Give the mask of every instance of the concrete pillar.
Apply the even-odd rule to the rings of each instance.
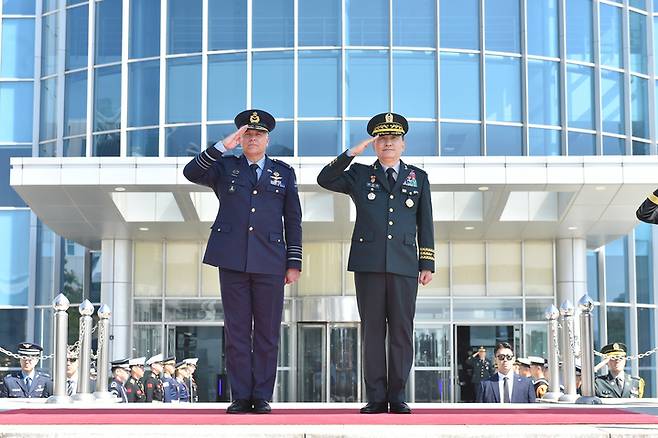
[[[574,303],[578,303],[581,297],[587,293],[587,256],[586,243],[585,239],[579,238],[556,239],[556,262],[557,306],[559,307],[563,301],[567,299]]]
[[[132,250],[133,246],[131,240],[109,240],[102,240],[102,251],[101,302],[110,306],[112,313],[110,321],[110,332],[109,355],[110,360],[130,357],[131,353],[132,293]]]

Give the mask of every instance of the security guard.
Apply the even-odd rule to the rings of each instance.
[[[364,351],[364,376],[368,403],[361,409],[361,413],[383,413],[389,410],[393,413],[411,413],[405,401],[405,388],[413,359],[413,322],[418,284],[426,285],[431,281],[434,264],[434,241],[430,186],[426,172],[419,168],[402,162],[400,157],[405,147],[404,135],[408,132],[408,121],[401,115],[393,113],[383,113],[372,117],[367,126],[367,131],[372,137],[343,153],[322,169],[317,178],[318,184],[328,190],[348,194],[355,204],[357,213],[347,270],[354,272],[358,308],[361,320]],[[346,170],[355,156],[362,154],[371,142],[378,158],[372,165],[353,164]],[[386,347],[387,327],[389,340],[388,357]]]
[[[466,359],[466,365],[472,369],[471,382],[472,392],[474,395],[480,386],[480,382],[487,379],[496,372],[491,361],[486,356],[486,349],[484,346],[480,346],[476,353]]]
[[[147,400],[142,379],[144,375],[145,361],[145,357],[131,358],[128,364],[130,368],[130,376],[125,384],[125,389],[129,403],[139,403],[146,402]]]
[[[0,398],[47,398],[53,394],[53,384],[49,375],[38,371],[34,368],[40,359],[43,348],[35,343],[25,342],[18,344],[17,353],[20,357],[20,364],[21,370],[7,375],[3,380],[3,385],[0,385]]]
[[[234,118],[238,130],[221,141],[199,154],[184,167],[184,175],[192,182],[210,187],[220,200],[221,206],[212,228],[204,258],[204,263],[219,267],[222,302],[224,306],[225,317],[227,368],[234,402],[227,409],[227,413],[267,413],[271,411],[268,401],[272,398],[276,372],[280,327],[283,305],[284,285],[295,282],[300,276],[302,257],[301,209],[294,169],[284,162],[270,158],[265,154],[270,132],[275,128],[275,120],[268,112],[253,109],[242,112]],[[223,156],[224,152],[235,148],[238,144],[242,144],[243,156]]]
[[[548,390],[549,383],[545,376],[544,372],[546,367],[547,361],[543,357],[535,356],[529,356],[531,376],[534,386],[537,398],[542,398]]]
[[[179,393],[178,384],[173,376],[175,375],[175,366],[176,360],[174,356],[164,358],[163,365],[163,375],[162,379],[163,385],[163,403],[178,403],[179,399]]]
[[[109,385],[108,390],[123,403],[128,403],[128,399],[124,384],[128,380],[130,367],[129,364],[129,359],[120,359],[111,362],[111,369],[113,374],[113,378]]]
[[[647,199],[641,204],[636,213],[637,218],[642,221],[647,223],[654,224],[658,224],[658,189],[657,189],[647,197]]]
[[[159,402],[163,402],[163,383],[161,379],[163,371],[163,364],[164,356],[160,353],[150,358],[146,361],[146,365],[150,366],[150,372],[144,376],[142,380],[146,397],[146,402],[151,402],[155,401]]]
[[[645,384],[644,380],[639,377],[633,377],[623,371],[626,363],[627,348],[625,344],[616,342],[604,346],[600,352],[605,355],[609,371],[607,375],[595,377],[595,396],[603,398],[642,398]]]

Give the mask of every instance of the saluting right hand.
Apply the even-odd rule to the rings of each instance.
[[[242,142],[242,137],[244,133],[248,128],[248,126],[244,125],[237,130],[233,133],[227,136],[222,142],[227,150],[233,149]]]
[[[357,156],[361,154],[368,146],[368,145],[374,141],[374,137],[371,137],[363,141],[356,146],[352,147],[349,151],[349,155],[353,156]]]

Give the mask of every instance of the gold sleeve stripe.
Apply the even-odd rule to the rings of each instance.
[[[658,196],[657,196],[652,193],[647,198],[653,203],[657,205],[658,205]]]
[[[434,252],[435,250],[432,248],[420,247],[419,250],[422,251]]]
[[[421,260],[427,260],[434,261],[434,257],[422,255],[420,257]]]

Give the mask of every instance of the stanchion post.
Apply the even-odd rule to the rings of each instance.
[[[46,400],[47,403],[70,403],[71,399],[66,392],[66,369],[67,349],[68,327],[68,316],[67,311],[70,305],[69,301],[64,294],[60,294],[53,300],[53,307],[55,311],[54,320],[54,347],[53,368],[54,386],[53,395]]]
[[[77,393],[73,396],[73,400],[78,401],[94,401],[95,397],[90,392],[90,377],[91,347],[93,323],[92,317],[94,310],[92,303],[88,300],[84,300],[79,307],[79,311],[81,315],[79,326],[80,333],[79,338],[80,342],[78,359],[79,363]]]
[[[555,305],[550,305],[545,311],[545,317],[548,323],[548,363],[550,376],[549,383],[549,391],[542,397],[542,401],[556,402],[563,394],[560,390],[559,349],[559,343],[558,320],[560,313]]]
[[[573,305],[569,300],[565,300],[562,304],[560,308],[562,331],[563,345],[562,354],[565,380],[564,384],[565,392],[559,399],[560,402],[570,403],[574,403],[578,398],[576,390],[575,360],[573,346],[575,342],[574,323],[574,309]]]
[[[112,400],[116,398],[108,391],[109,350],[109,320],[111,316],[111,308],[107,305],[102,303],[97,313],[99,318],[98,327],[97,371],[97,375],[96,390],[93,395],[99,400]]]
[[[576,404],[602,404],[601,400],[595,396],[594,389],[594,368],[593,345],[593,336],[592,313],[594,306],[593,300],[586,294],[579,300],[578,306],[580,311],[580,338],[581,352],[582,378],[582,384],[581,388],[582,396],[577,399]]]

